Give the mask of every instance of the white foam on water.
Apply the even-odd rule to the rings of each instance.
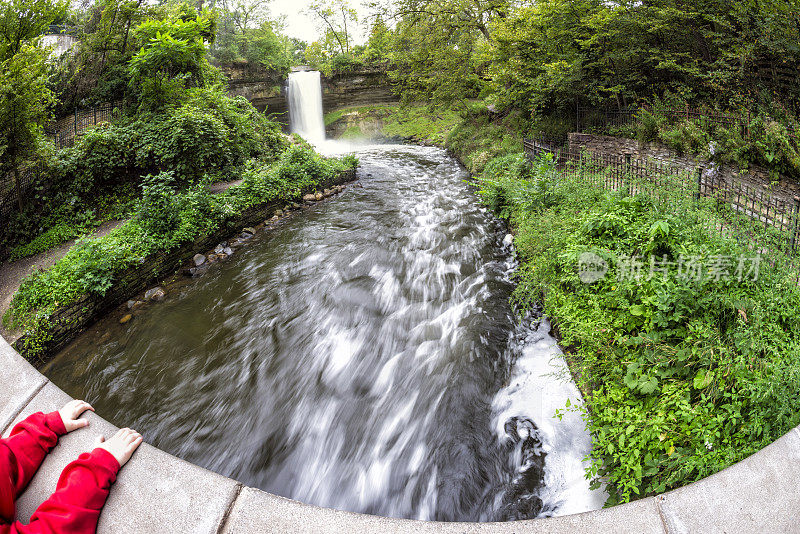
[[[571,379],[567,365],[555,339],[550,334],[550,323],[543,317],[538,328],[530,332],[522,342],[520,356],[513,365],[510,383],[498,393],[493,402],[495,431],[501,441],[506,437],[504,425],[510,418],[519,417],[530,419],[535,424],[545,457],[544,470],[544,484],[540,493],[545,509],[552,509],[552,515],[560,516],[600,509],[608,497],[604,489],[591,489],[585,474],[590,462],[586,459],[593,445],[580,411],[566,408],[568,403],[573,407],[583,406],[582,396]],[[556,411],[562,414],[561,420],[556,417]]]

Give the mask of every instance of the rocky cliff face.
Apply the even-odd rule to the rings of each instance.
[[[288,107],[286,99],[286,73],[266,69],[258,65],[253,65],[243,62],[218,66],[229,79],[229,92],[233,95],[244,96],[258,108],[276,116],[279,121],[288,123]],[[391,85],[385,72],[377,70],[334,75],[322,78],[323,104],[325,113],[347,106],[368,105],[395,102],[399,99],[391,91]]]
[[[366,71],[323,77],[322,81],[323,97],[323,105],[326,112],[345,107],[371,105],[397,102],[399,98],[392,92],[390,83],[385,71]]]

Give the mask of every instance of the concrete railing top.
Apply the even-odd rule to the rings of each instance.
[[[145,443],[121,472],[101,516],[98,530],[100,534],[199,533],[408,533],[482,534],[571,533],[795,532],[800,531],[800,483],[800,431],[796,428],[755,455],[706,479],[666,494],[607,509],[570,516],[505,523],[441,523],[394,519],[332,510],[301,503],[257,490],[179,459]],[[0,431],[5,437],[16,422],[38,411],[49,412],[59,408],[71,398],[41,374],[0,337],[0,382],[4,386],[0,398]],[[95,414],[89,414],[90,428],[63,436],[17,504],[17,518],[25,524],[39,504],[52,494],[62,468],[81,453],[90,450],[97,434],[111,435],[117,428]]]

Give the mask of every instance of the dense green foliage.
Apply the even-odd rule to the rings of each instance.
[[[123,184],[136,184],[142,175],[172,170],[180,187],[203,181],[225,181],[252,158],[266,162],[276,159],[288,144],[278,124],[269,121],[243,98],[231,98],[216,88],[194,88],[185,92],[182,101],[173,101],[178,106],[165,108],[158,112],[139,114],[122,118],[113,124],[105,124],[89,130],[74,147],[62,149],[49,159],[40,192],[34,195],[26,209],[14,215],[4,233],[7,245],[18,245],[13,254],[15,258],[45,250],[44,244],[54,245],[89,231],[105,220],[126,215],[127,211],[116,209],[102,213],[97,210],[97,198],[114,198]]]
[[[718,1],[688,3],[669,0],[649,2],[582,0],[546,0],[541,2],[516,4],[502,0],[432,2],[428,0],[403,0],[394,4],[392,15],[399,20],[391,57],[405,96],[456,99],[473,96],[484,97],[503,108],[512,107],[532,116],[574,109],[576,104],[593,105],[613,103],[620,107],[657,96],[675,94],[695,103],[714,103],[722,107],[737,107],[754,95],[746,92],[757,90],[759,69],[773,61],[796,70],[800,60],[795,6],[788,1],[731,3]],[[795,87],[780,87],[782,100],[796,103],[800,95]]]
[[[39,46],[39,36],[43,29],[63,16],[66,5],[61,2],[54,3],[48,0],[10,0],[0,5],[0,176],[12,174],[20,211],[25,208],[26,199],[21,189],[22,167],[30,166],[43,141],[42,124],[49,116],[49,109],[55,98],[48,85],[46,59],[49,52]]]
[[[800,124],[792,114],[774,104],[768,108],[763,107],[756,113],[749,112],[738,116],[732,125],[724,124],[704,123],[698,119],[679,118],[654,110],[643,109],[638,112],[636,123],[616,133],[637,137],[642,143],[656,141],[676,150],[679,154],[698,155],[710,161],[731,164],[745,170],[752,162],[769,169],[776,180],[781,175],[800,179],[800,147],[796,133],[800,131]]]
[[[265,6],[266,2],[257,0],[249,1],[240,0],[230,3],[224,0],[218,7],[220,22],[210,56],[217,62],[226,64],[244,61],[253,65],[259,65],[269,69],[285,72],[292,66],[302,63],[302,55],[306,45],[302,42],[284,35],[282,22],[271,17]]]
[[[561,139],[576,126],[576,107],[622,109],[648,103],[728,112],[754,119],[752,138],[738,139],[738,132],[722,132],[711,122],[701,124],[693,121],[660,129],[663,136],[648,136],[685,149],[689,154],[701,154],[715,148],[716,159],[745,167],[753,162],[800,179],[797,137],[785,135],[800,104],[800,92],[792,81],[800,68],[800,28],[796,23],[796,6],[789,1],[732,3],[716,1],[688,3],[669,0],[650,2],[582,0],[554,0],[517,4],[502,0],[462,1],[401,0],[384,14],[397,20],[388,56],[391,76],[403,101],[432,103],[463,111],[478,101],[499,114],[520,113],[525,134]],[[609,133],[634,135],[629,128]]]
[[[351,157],[340,160],[322,158],[306,145],[291,145],[272,165],[251,159],[243,173],[243,182],[217,195],[211,194],[203,184],[196,184],[186,189],[179,189],[174,171],[165,171],[147,176],[142,182],[142,194],[133,218],[101,238],[81,240],[49,270],[36,272],[25,279],[13,298],[10,312],[4,319],[12,324],[36,331],[37,337],[46,336],[47,324],[43,320],[59,306],[67,305],[86,294],[105,294],[121,271],[152,254],[166,252],[182,244],[207,236],[250,207],[272,201],[297,199],[303,191],[312,190],[317,184],[333,179],[337,173],[355,167],[358,161]]]
[[[587,169],[567,176],[555,171],[551,162],[543,159],[531,170],[521,154],[491,161],[481,179],[482,194],[487,204],[513,224],[518,254],[523,263],[515,298],[523,309],[543,300],[546,313],[553,319],[585,398],[594,445],[592,474],[608,479],[612,504],[668,490],[709,475],[757,451],[800,422],[800,402],[794,393],[800,384],[800,290],[796,283],[797,272],[789,270],[780,256],[764,256],[756,281],[751,271],[754,252],[734,237],[717,231],[719,223],[730,227],[735,214],[720,212],[714,202],[697,201],[693,193],[677,185],[630,182],[630,189],[605,190],[601,171]],[[593,283],[583,283],[578,262],[584,253],[596,254],[612,268],[606,276]],[[702,276],[680,276],[678,264],[692,258],[711,266],[717,257],[731,260],[724,269],[709,267]],[[650,257],[668,270],[650,273]],[[638,256],[643,265],[640,277],[630,258]],[[737,274],[743,256],[745,269]],[[751,238],[760,234],[752,228]]]

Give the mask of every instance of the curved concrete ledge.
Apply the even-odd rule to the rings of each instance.
[[[358,514],[316,507],[262,492],[179,459],[145,443],[121,472],[101,516],[98,530],[99,534],[200,533],[252,534],[257,533],[443,533],[448,534],[603,533],[774,532],[799,532],[800,526],[797,516],[800,504],[800,431],[797,427],[777,441],[745,460],[708,478],[672,492],[612,508],[570,516],[506,523],[441,523],[404,520]],[[49,381],[0,338],[0,383],[4,384],[0,398],[0,431],[5,437],[16,422],[38,411],[49,412],[59,408],[71,398]],[[90,428],[63,436],[17,504],[18,519],[25,524],[39,504],[51,494],[63,467],[81,453],[90,450],[96,434],[111,435],[117,428],[95,414],[89,414]]]

